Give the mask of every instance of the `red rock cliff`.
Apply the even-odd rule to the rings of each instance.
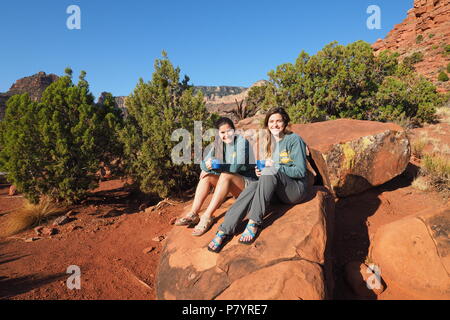
[[[450,92],[450,81],[444,82],[438,82],[438,75],[441,69],[445,69],[450,62],[450,54],[446,54],[444,47],[450,43],[450,0],[414,0],[414,7],[408,11],[407,18],[401,23],[396,25],[388,34],[385,39],[378,39],[372,46],[377,54],[386,49],[400,53],[401,59],[411,55],[416,52],[421,52],[423,55],[423,60],[415,65],[417,72],[423,75],[437,86],[439,91]]]

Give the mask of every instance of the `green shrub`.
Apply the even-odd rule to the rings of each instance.
[[[110,100],[101,105],[95,105],[93,96],[89,91],[89,86],[85,78],[86,73],[82,71],[77,85],[72,83],[72,70],[66,68],[66,76],[62,77],[52,84],[44,91],[41,102],[33,102],[27,94],[13,96],[8,100],[5,117],[0,123],[0,171],[8,172],[8,180],[33,203],[37,203],[41,197],[45,195],[54,200],[72,203],[84,198],[88,190],[96,186],[97,179],[95,175],[101,161],[117,157],[117,143],[114,139],[121,122],[120,113],[113,106]]]
[[[448,75],[443,71],[440,71],[439,75],[438,76],[438,80],[442,82],[447,82],[449,79]]]
[[[432,39],[435,35],[436,34],[429,34],[429,38]]]
[[[327,45],[315,55],[311,56],[302,51],[294,64],[286,63],[269,72],[269,82],[264,85],[264,89],[258,89],[257,95],[260,102],[261,109],[266,110],[275,105],[285,107],[289,113],[293,122],[301,123],[319,121],[330,119],[347,118],[382,121],[397,121],[400,117],[409,123],[434,122],[435,107],[443,103],[443,97],[437,93],[434,85],[417,74],[410,66],[398,62],[398,54],[385,51],[376,57],[369,43],[358,41],[345,46],[339,45],[335,42]],[[413,55],[413,59],[421,59],[421,54]]]
[[[450,73],[450,62],[447,66],[446,71],[447,69],[447,73]]]
[[[405,58],[403,62],[405,65],[412,66],[418,63],[419,62],[423,61],[423,58],[424,56],[422,52],[416,52],[411,55]]]
[[[188,84],[189,80],[187,76],[180,82],[180,69],[173,66],[163,51],[163,58],[155,61],[152,80],[147,83],[140,79],[134,91],[127,99],[128,115],[124,128],[121,132],[121,141],[123,141],[125,158],[124,162],[127,173],[139,186],[142,192],[164,197],[181,192],[195,185],[198,180],[198,166],[192,162],[178,164],[173,161],[171,155],[173,149],[180,141],[172,141],[171,137],[176,129],[183,129],[190,133],[192,138],[194,131],[194,121],[202,121],[203,130],[211,128],[216,115],[211,115],[206,109],[201,92],[194,96],[193,87]]]
[[[418,35],[416,38],[416,43],[419,44],[422,42],[423,42],[423,35]]]

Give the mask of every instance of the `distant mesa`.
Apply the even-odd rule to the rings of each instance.
[[[0,93],[0,120],[3,119],[5,113],[6,105],[7,100],[12,96],[18,94],[28,93],[33,101],[37,101],[41,99],[43,93],[48,86],[60,78],[54,74],[48,74],[48,75],[44,72],[40,72],[36,74],[28,77],[22,78],[16,81],[11,87],[8,92],[4,93]]]
[[[378,39],[372,46],[376,55],[384,50],[388,50],[399,53],[401,60],[415,53],[419,53],[423,54],[422,62],[421,60],[414,65],[417,72],[422,75],[435,84],[440,92],[450,92],[450,81],[444,82],[438,81],[438,75],[441,70],[446,68],[450,61],[450,54],[446,53],[445,49],[450,43],[450,1],[446,0],[414,0],[414,7],[408,11],[406,19],[401,23],[396,25],[388,34],[384,39]]]
[[[245,88],[241,91],[239,93],[219,96],[214,94],[209,96],[205,95],[206,108],[210,112],[215,112],[223,116],[231,117],[234,121],[239,119],[234,119],[232,112],[237,106],[236,101],[239,103],[244,100],[244,105],[250,89],[256,86],[261,86],[269,82],[265,80],[261,80],[256,82],[248,88]],[[227,87],[219,87],[222,88],[229,88]],[[235,88],[234,86],[230,88]]]

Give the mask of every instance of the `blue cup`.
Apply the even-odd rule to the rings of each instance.
[[[258,169],[258,170],[262,171],[265,167],[265,165],[266,161],[264,160],[258,160],[256,161],[256,165]]]
[[[212,169],[220,169],[221,165],[220,160],[216,159],[212,159]]]

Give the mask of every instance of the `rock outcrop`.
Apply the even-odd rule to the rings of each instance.
[[[399,53],[401,59],[411,55],[417,52],[423,54],[423,61],[416,63],[415,67],[417,71],[435,84],[440,91],[446,92],[450,91],[450,81],[446,82],[438,82],[438,75],[441,69],[445,69],[450,61],[450,54],[445,54],[445,46],[450,44],[450,2],[447,0],[414,0],[414,7],[408,11],[406,19],[401,23],[396,25],[384,39],[380,39],[372,45],[376,54],[387,49]]]
[[[223,213],[233,204],[234,198],[225,202],[216,214],[221,218],[203,237],[192,237],[190,229],[183,227],[176,227],[168,234],[162,253],[157,276],[157,299],[313,299],[329,299],[333,286],[330,253],[330,244],[334,219],[334,200],[324,187],[314,187],[308,200],[293,207],[279,204],[273,207],[273,212],[265,219],[264,228],[252,246],[238,244],[238,236],[234,237],[219,254],[208,252],[207,246],[223,219]]]
[[[234,120],[237,120],[232,112],[237,106],[236,100],[239,103],[243,102],[244,106],[250,89],[255,86],[262,86],[268,81],[262,80],[255,82],[250,88],[245,88],[240,92],[236,94],[232,94],[220,96],[210,95],[212,96],[206,96],[205,99],[206,107],[209,112],[215,112],[223,116],[226,116]]]
[[[115,96],[114,98],[115,102],[115,106],[122,111],[122,115],[125,117],[126,117],[128,113],[127,108],[125,102],[126,96]],[[98,104],[102,104],[104,100],[107,93],[108,92],[102,92],[99,97],[97,102]]]
[[[393,222],[382,227],[376,232],[370,248],[370,259],[380,268],[382,277],[388,287],[393,284],[419,299],[450,299],[450,243],[449,239],[450,229],[450,208],[442,211],[434,212],[425,212]]]
[[[16,81],[11,87],[7,93],[0,93],[0,120],[3,119],[6,107],[6,103],[9,98],[15,94],[19,94],[28,93],[33,101],[39,101],[41,98],[43,93],[48,86],[54,82],[59,78],[57,75],[53,74],[48,75],[44,72],[40,72],[32,76],[22,78]]]

